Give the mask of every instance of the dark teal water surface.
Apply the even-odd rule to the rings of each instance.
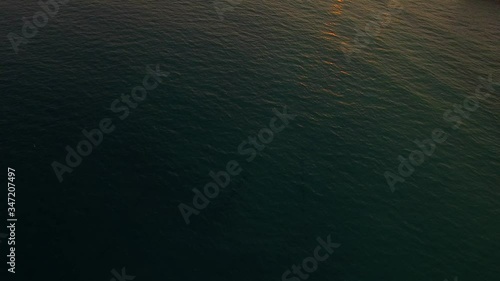
[[[11,32],[22,35],[23,19],[42,10],[36,1],[1,1],[0,6],[0,52],[1,132],[0,145],[2,168],[16,168],[17,252],[17,280],[110,280],[122,267],[138,281],[175,280],[259,281],[282,280],[282,273],[312,254],[319,236],[342,245],[307,278],[314,281],[444,281],[499,281],[500,259],[500,2],[483,0],[401,1],[237,1],[217,3],[210,1],[119,1],[113,0],[93,1],[71,0],[15,54],[7,35]],[[193,188],[201,189],[212,180],[208,172],[224,170],[231,159],[238,162],[242,170],[187,226],[178,207],[182,203],[193,207]],[[55,161],[65,165],[66,145],[75,148],[84,138],[82,130],[96,129],[103,118],[111,118],[114,130],[60,182],[51,165]],[[437,128],[445,132],[447,139],[391,192],[384,173],[398,174],[399,155],[406,158],[418,147],[413,141],[429,139]],[[141,83],[148,73],[145,67],[158,65],[169,75],[121,120],[111,105]],[[284,106],[295,118],[248,162],[237,146],[260,132]],[[492,93],[475,101],[474,110],[463,110],[464,103],[487,75],[492,75]],[[2,275],[6,270],[7,243],[0,243]],[[5,203],[8,191],[0,192]],[[1,212],[6,215],[7,205],[3,203]]]

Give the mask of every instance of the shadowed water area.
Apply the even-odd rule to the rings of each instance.
[[[460,281],[496,281],[500,273],[500,144],[500,1],[399,1],[234,1],[223,9],[212,1],[92,1],[70,0],[15,54],[7,35],[11,32],[22,35],[23,19],[42,10],[36,1],[20,2],[9,0],[0,2],[0,55],[1,131],[0,146],[2,166],[16,169],[16,280],[111,280],[111,270],[123,268],[137,280],[200,280],[237,281],[282,280],[282,274],[314,253],[318,237],[342,244],[308,276],[308,280],[375,281],[451,281],[456,275]],[[212,180],[208,172],[223,171],[230,160],[237,161],[242,169],[209,205],[185,223],[178,204],[193,205],[194,188],[201,190]],[[111,118],[115,127],[60,183],[51,165],[55,161],[66,165],[66,145],[75,148],[85,137],[81,131],[96,129],[103,118]],[[384,172],[398,174],[399,156],[406,158],[418,148],[414,141],[432,138],[434,129],[445,131],[447,138],[391,192]],[[148,67],[158,65],[168,74],[122,121],[110,105],[144,81]],[[237,150],[241,143],[259,134],[283,108],[297,116],[250,160]],[[475,111],[454,112],[489,74],[493,80],[494,93],[478,100]],[[1,271],[6,274],[8,244],[0,237]],[[2,213],[7,217],[7,205],[2,203]],[[0,196],[7,203],[7,189]]]

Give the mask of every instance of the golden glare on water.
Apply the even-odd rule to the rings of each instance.
[[[331,14],[338,16],[342,15],[342,10],[343,0],[337,0],[337,3],[336,3],[332,5]],[[332,30],[326,30],[328,31],[324,31],[323,34],[327,35],[327,39],[331,39],[331,37],[338,37],[337,33]],[[335,21],[331,21],[326,23],[326,26],[336,26]]]
[[[331,13],[335,15],[341,15],[342,13],[342,5],[337,3],[338,4],[333,4],[332,7]],[[337,0],[337,2],[341,3],[344,1],[342,0]]]
[[[344,0],[337,0],[337,2],[332,5],[330,12],[333,16],[332,20],[325,23],[327,30],[322,32],[326,40],[331,40],[335,44],[339,44],[341,50],[344,50],[344,52],[349,52],[352,47],[349,42],[345,41],[339,36],[335,30],[337,26],[337,17],[342,15],[343,11]],[[351,75],[346,71],[340,69],[340,74],[347,75]],[[335,62],[326,61],[322,62],[331,65],[335,65]]]

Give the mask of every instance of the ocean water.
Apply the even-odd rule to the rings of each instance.
[[[492,0],[392,1],[219,1],[69,1],[15,53],[9,38],[13,32],[22,37],[23,22],[42,10],[36,1],[20,2],[9,0],[0,2],[0,50],[1,132],[0,145],[2,166],[16,169],[16,274],[7,273],[8,242],[0,237],[2,280],[111,280],[123,268],[137,280],[282,280],[282,274],[312,255],[320,237],[341,245],[308,276],[307,280],[378,281],[404,280],[435,281],[452,280],[496,281],[500,273],[500,131],[500,2]],[[229,161],[237,161],[241,169],[209,204],[186,224],[178,204],[193,206],[194,188],[201,190],[212,180],[209,173],[224,170]],[[65,146],[75,148],[85,137],[81,130],[94,130],[105,117],[116,127],[60,182],[52,166],[55,161],[67,166]],[[157,64],[165,74],[158,85],[121,120],[111,104],[140,84]],[[252,158],[238,150],[239,145],[262,132],[283,108],[296,117]],[[413,141],[431,139],[436,129],[445,134],[446,140],[435,145],[431,156],[416,153],[425,159],[407,177],[399,175],[400,156],[406,159],[418,147]],[[491,84],[490,92],[472,100],[479,85]],[[400,179],[391,189],[386,176],[388,172]],[[7,219],[7,191],[5,187],[2,210]],[[288,280],[305,280],[292,274]]]

